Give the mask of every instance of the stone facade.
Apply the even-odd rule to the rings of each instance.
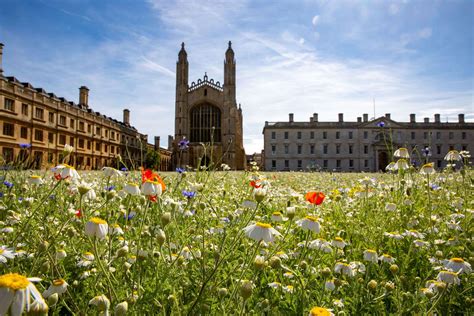
[[[41,168],[51,166],[61,162],[61,154],[66,143],[74,147],[69,163],[81,169],[96,169],[105,166],[122,167],[117,158],[119,154],[127,168],[137,168],[142,164],[147,146],[147,136],[138,132],[136,128],[130,125],[130,112],[127,108],[123,112],[123,121],[116,120],[91,109],[88,102],[89,90],[85,85],[79,88],[79,104],[47,92],[41,88],[36,88],[26,82],[21,82],[14,77],[4,77],[1,65],[1,59],[4,45],[0,44],[0,155],[3,159],[1,164],[7,164],[23,162],[25,167],[32,168]],[[22,149],[19,144],[27,144],[32,147]]]
[[[397,122],[391,119],[390,114],[369,121],[367,113],[360,117],[354,122],[345,122],[341,113],[337,122],[319,122],[317,112],[307,122],[295,122],[291,112],[287,122],[266,122],[263,130],[264,140],[264,162],[265,170],[287,171],[308,170],[322,170],[350,172],[355,171],[373,172],[385,169],[386,165],[393,160],[393,152],[400,147],[406,147],[411,151],[412,163],[419,165],[425,162],[427,158],[435,163],[435,167],[440,168],[444,167],[446,163],[443,159],[446,153],[451,149],[472,151],[474,147],[474,123],[467,123],[464,119],[464,114],[459,114],[459,120],[455,123],[441,123],[439,114],[435,114],[434,121],[430,122],[430,118],[424,118],[424,122],[416,122],[415,114],[410,114],[410,122]],[[427,147],[429,150],[428,157],[425,157]]]
[[[184,42],[178,55],[176,75],[175,131],[174,139],[172,143],[174,166],[191,166],[195,168],[200,165],[208,165],[212,163],[218,166],[222,163],[229,165],[232,169],[240,170],[245,168],[246,159],[243,145],[242,122],[242,111],[239,103],[237,107],[236,96],[236,63],[230,41],[225,55],[224,68],[224,81],[223,85],[218,81],[211,80],[205,73],[204,78],[188,84],[188,75],[189,67]],[[178,144],[184,138],[190,141],[189,148],[185,150],[180,150]]]

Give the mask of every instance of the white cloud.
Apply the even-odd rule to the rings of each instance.
[[[431,37],[432,33],[432,29],[428,27],[424,28],[418,32],[419,38],[426,39],[430,37]]]
[[[312,19],[312,24],[315,26],[318,24],[320,17],[319,15],[315,15]]]

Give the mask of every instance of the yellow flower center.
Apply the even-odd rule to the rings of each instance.
[[[74,167],[67,164],[63,164],[64,167],[67,168],[72,169],[76,169]]]
[[[16,273],[11,273],[0,276],[0,287],[3,288],[8,288],[12,290],[19,290],[26,289],[30,282],[26,277]]]
[[[307,216],[304,218],[313,222],[315,222],[319,219],[317,217],[308,215],[309,216]]]
[[[461,258],[460,258],[454,257],[456,258],[452,258],[450,261],[458,263],[462,263],[465,261]]]
[[[85,257],[86,256],[90,256],[94,254],[90,252],[89,252],[84,252]]]
[[[388,254],[384,254],[382,255],[386,258],[392,258],[392,256]]]
[[[425,164],[421,167],[424,168],[433,168],[434,164],[435,163],[428,163],[426,164]]]
[[[0,254],[4,253],[4,249],[0,249]]]
[[[313,316],[327,316],[331,315],[329,311],[327,309],[320,307],[313,307],[310,312],[310,315]]]
[[[259,227],[268,229],[272,227],[270,224],[259,222],[257,222],[256,225],[257,226]]]
[[[158,185],[161,184],[157,181],[147,180],[144,182],[154,184],[156,185]]]
[[[457,276],[457,273],[450,271],[446,271],[444,270],[439,273],[446,274],[456,276]]]
[[[343,239],[340,237],[335,237],[334,240],[336,241],[343,242]]]
[[[279,251],[275,254],[278,255],[283,255],[286,253],[282,251]]]
[[[276,216],[280,216],[281,214],[281,212],[273,212],[272,216],[273,215]]]
[[[54,286],[60,286],[64,284],[65,282],[65,280],[61,279],[56,279],[58,280],[54,280],[53,283]]]
[[[89,220],[89,221],[93,223],[98,225],[101,224],[106,224],[108,223],[104,220],[96,217],[94,217]]]
[[[376,251],[372,249],[367,249],[366,252],[371,253],[376,253]]]
[[[41,177],[37,175],[31,175],[30,178],[33,179],[40,179]]]
[[[128,183],[128,185],[136,187],[137,187],[139,186],[135,183]]]

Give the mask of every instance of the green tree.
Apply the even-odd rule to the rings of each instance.
[[[148,149],[145,158],[145,164],[146,168],[150,168],[152,169],[159,170],[160,164],[160,155],[158,151]]]

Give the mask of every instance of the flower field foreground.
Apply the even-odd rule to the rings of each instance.
[[[139,172],[123,172],[110,168],[95,172],[78,172],[71,166],[63,165],[50,172],[10,171],[2,173],[0,207],[0,312],[18,315],[28,311],[33,314],[196,315],[243,314],[247,315],[416,314],[472,314],[474,301],[472,271],[473,183],[471,170],[438,172],[427,166],[423,172],[399,169],[397,174],[260,173],[255,168],[252,172],[202,171],[158,174],[150,170]]]

